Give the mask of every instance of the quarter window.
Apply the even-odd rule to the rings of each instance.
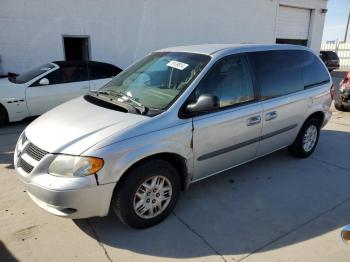
[[[302,71],[303,79],[305,88],[308,88],[319,85],[323,83],[331,81],[330,80],[329,75],[327,70],[323,64],[313,53],[306,51],[297,51],[297,55]]]
[[[279,50],[277,51],[267,51],[252,53],[251,56],[254,65],[256,77],[260,85],[261,99],[263,100],[285,95],[303,90],[304,86],[300,64],[300,62],[294,50]]]
[[[236,55],[225,58],[216,63],[213,67],[200,83],[195,90],[195,99],[198,99],[201,94],[209,94],[216,95],[219,99],[221,108],[222,108],[254,100],[254,91],[252,81],[250,77],[247,63],[245,57]]]

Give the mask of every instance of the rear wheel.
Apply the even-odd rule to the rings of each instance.
[[[5,125],[8,121],[8,117],[6,109],[0,104],[0,127]]]
[[[318,120],[314,118],[310,118],[312,119],[307,120],[302,127],[296,139],[293,144],[289,147],[289,151],[295,156],[300,158],[304,158],[310,156],[313,152],[315,149],[318,142],[320,131],[320,125]]]
[[[344,111],[344,108],[342,104],[341,103],[335,102],[334,104],[335,108],[339,111]]]
[[[126,176],[121,182],[114,194],[112,201],[112,208],[121,221],[130,226],[136,228],[144,228],[152,226],[159,223],[169,215],[173,209],[177,201],[180,191],[180,180],[179,175],[174,167],[167,161],[159,159],[155,159],[144,163],[138,166],[126,175]]]

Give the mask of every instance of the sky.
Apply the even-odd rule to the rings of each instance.
[[[329,0],[327,8],[328,10],[326,17],[324,32],[323,37],[323,42],[337,40],[343,41],[348,16],[350,8],[350,0]],[[350,41],[350,31],[349,29],[348,38]]]

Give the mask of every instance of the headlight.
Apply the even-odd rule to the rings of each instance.
[[[346,87],[343,85],[342,85],[339,90],[340,90],[341,94],[342,93],[345,91]]]
[[[85,157],[66,155],[58,155],[53,161],[50,165],[48,171],[51,175],[63,177],[82,177],[94,174],[100,170],[103,167],[104,163],[103,159],[92,157]]]

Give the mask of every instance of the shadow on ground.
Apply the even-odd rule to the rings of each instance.
[[[16,262],[18,261],[6,247],[2,241],[0,241],[0,261],[5,262]]]
[[[109,248],[113,247],[143,254],[163,257],[182,258],[202,257],[217,254],[242,256],[247,253],[258,252],[262,249],[275,249],[305,241],[324,234],[350,223],[349,213],[350,209],[350,164],[346,159],[350,141],[350,133],[327,130],[321,132],[320,144],[312,157],[307,159],[296,159],[290,156],[287,150],[283,150],[236,168],[214,177],[192,184],[189,190],[183,193],[173,214],[159,225],[145,230],[135,230],[122,225],[113,214],[103,218],[94,218],[86,220],[75,220],[76,225],[81,228],[84,232],[104,244]],[[341,163],[337,163],[337,158],[337,156],[344,155]],[[330,153],[335,157],[329,157]]]

